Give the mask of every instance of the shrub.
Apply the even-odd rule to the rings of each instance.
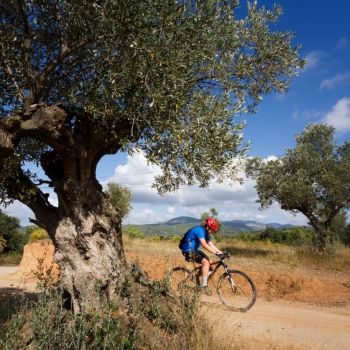
[[[214,348],[214,343],[212,331],[201,313],[198,299],[194,292],[191,297],[185,296],[179,300],[164,296],[167,286],[166,280],[154,283],[152,288],[146,287],[127,280],[122,289],[121,296],[124,301],[110,301],[96,309],[83,310],[79,315],[75,315],[64,307],[66,302],[60,288],[45,289],[39,296],[38,301],[23,306],[21,311],[12,316],[2,331],[2,336],[0,342],[0,349],[60,349],[64,350],[87,349],[91,350],[108,349],[114,350],[141,349],[157,350],[166,349],[178,350],[183,349],[201,349]],[[216,349],[220,350],[220,346],[215,346]]]
[[[37,228],[30,233],[29,240],[31,242],[35,241],[49,238],[47,231],[41,228]]]
[[[179,242],[180,241],[182,237],[178,235],[175,235],[171,237],[171,240],[175,242]]]
[[[312,243],[314,238],[314,232],[312,229],[301,227],[286,229],[279,229],[271,227],[267,227],[265,230],[256,232],[246,233],[242,233],[237,236],[238,239],[251,242],[258,241],[268,241],[272,243],[281,243],[291,245],[299,246],[299,245]]]
[[[136,238],[142,239],[145,237],[143,232],[135,225],[128,225],[124,231],[124,233],[132,239],[138,239]]]

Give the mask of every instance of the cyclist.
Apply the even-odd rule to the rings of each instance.
[[[198,288],[208,295],[212,294],[208,286],[208,277],[210,266],[211,261],[205,253],[198,248],[202,247],[213,254],[219,255],[223,253],[222,251],[218,249],[210,239],[210,235],[211,235],[218,231],[219,225],[215,218],[210,217],[206,219],[206,220],[203,226],[197,226],[192,228],[185,234],[181,248],[186,261],[190,262],[194,262],[202,264],[201,272],[202,276],[202,285]]]

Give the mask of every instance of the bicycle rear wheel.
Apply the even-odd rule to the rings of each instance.
[[[225,306],[234,311],[245,312],[249,310],[254,304],[256,300],[256,288],[253,282],[248,275],[243,272],[236,270],[229,270],[228,272],[221,275],[218,281],[217,287],[217,291],[220,299]]]
[[[196,287],[196,280],[195,276],[191,271],[184,267],[176,267],[169,272],[168,279],[169,290],[172,295],[177,296],[183,295],[185,293],[193,293]]]

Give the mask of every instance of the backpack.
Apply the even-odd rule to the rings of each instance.
[[[187,239],[186,237],[189,232],[192,228],[190,229],[184,234],[179,243],[179,246],[178,246],[181,251],[183,247],[183,246],[186,242],[190,242],[191,240],[192,239]],[[194,240],[193,238],[192,240]]]
[[[189,231],[189,229],[183,236],[180,241],[179,244],[179,246],[178,246],[181,251],[183,247],[183,246],[187,241],[186,236]]]

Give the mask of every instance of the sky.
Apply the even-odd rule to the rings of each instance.
[[[267,158],[284,155],[286,148],[295,147],[295,136],[301,133],[309,123],[324,123],[332,125],[336,128],[336,141],[339,145],[350,138],[350,27],[349,22],[350,2],[346,0],[331,1],[327,0],[289,0],[261,1],[257,4],[271,8],[275,1],[283,7],[284,13],[273,29],[295,32],[294,44],[301,44],[300,54],[307,60],[306,66],[292,82],[287,92],[282,95],[275,93],[264,97],[256,114],[244,116],[246,126],[243,132],[245,141],[251,141],[249,155]],[[160,172],[157,167],[148,165],[142,154],[136,154],[132,157],[124,154],[103,157],[98,166],[96,176],[102,184],[112,181],[129,188],[132,193],[132,210],[124,223],[142,224],[163,222],[175,217],[185,215],[199,218],[201,213],[213,207],[217,209],[221,220],[253,220],[265,223],[277,222],[283,224],[305,225],[307,221],[301,214],[293,215],[282,210],[275,204],[268,209],[261,211],[258,204],[254,181],[246,178],[243,185],[226,183],[218,185],[214,180],[208,188],[202,190],[196,186],[190,187],[182,187],[175,193],[160,196],[151,187],[153,179]],[[10,215],[18,217],[23,225],[27,225],[29,216],[34,218],[34,214],[22,204],[16,202],[4,210]],[[57,202],[56,198],[51,194],[52,204]],[[241,6],[245,6],[245,2],[241,2]]]

